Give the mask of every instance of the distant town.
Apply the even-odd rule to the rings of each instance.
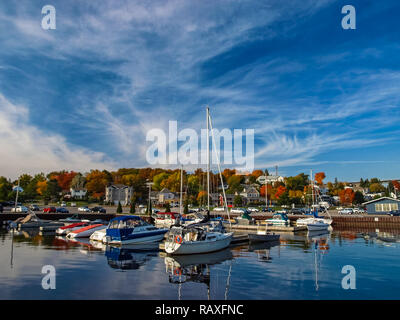
[[[5,202],[15,200],[16,190],[20,190],[18,199],[22,202],[30,202],[41,201],[46,205],[51,202],[72,201],[86,201],[90,203],[98,203],[102,205],[115,205],[119,203],[123,206],[144,204],[148,203],[149,197],[153,206],[177,206],[180,201],[180,195],[181,173],[179,169],[173,170],[154,168],[125,168],[110,172],[108,171],[92,170],[87,173],[82,173],[71,171],[52,172],[46,175],[42,173],[32,176],[28,174],[22,174],[17,180],[13,181],[5,177],[0,177],[0,201]],[[396,180],[362,179],[356,182],[337,181],[325,182],[326,176],[324,172],[317,172],[311,180],[309,174],[301,173],[295,176],[281,176],[277,174],[272,175],[266,170],[255,170],[251,172],[243,173],[230,169],[225,169],[222,173],[222,177],[226,194],[227,205],[235,207],[265,205],[268,198],[268,205],[287,206],[308,206],[315,202],[328,206],[359,206],[366,202],[382,198],[394,199],[397,206],[397,195],[400,189],[400,183]],[[183,193],[182,197],[185,205],[198,206],[205,206],[207,199],[206,185],[207,181],[206,172],[200,169],[190,173],[183,171]],[[222,205],[222,185],[219,175],[210,172],[210,205],[215,207]]]

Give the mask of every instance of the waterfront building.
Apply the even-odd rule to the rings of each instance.
[[[175,204],[179,204],[180,200],[179,195],[178,195],[166,188],[164,188],[159,192],[158,197],[158,203],[161,204],[165,204],[167,203],[177,205]]]
[[[391,211],[394,210],[398,210],[400,206],[400,200],[388,197],[382,197],[380,198],[365,202],[362,205],[367,208],[367,213],[370,214],[386,214]]]
[[[106,188],[106,192],[105,199],[106,203],[113,203],[116,205],[120,202],[122,206],[126,206],[131,203],[130,202],[133,194],[133,188],[125,185],[119,184],[114,184],[116,185],[111,185],[107,187]]]
[[[82,188],[83,189],[78,189],[70,188],[70,197],[76,199],[84,199],[86,197],[87,191],[86,189]]]

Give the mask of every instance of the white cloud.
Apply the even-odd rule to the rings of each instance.
[[[29,109],[25,106],[13,104],[0,93],[0,150],[1,154],[0,169],[0,174],[9,177],[14,178],[23,173],[28,173],[49,172],[55,170],[64,170],[87,171],[91,169],[113,169],[114,165],[109,161],[106,160],[106,156],[100,152],[96,152],[77,146],[69,145],[64,137],[54,134],[48,133],[35,126],[29,122]]]

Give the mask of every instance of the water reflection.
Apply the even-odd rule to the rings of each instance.
[[[111,246],[106,246],[105,255],[109,266],[114,269],[127,270],[133,270],[138,269],[151,259],[153,257],[158,257],[158,243],[148,245],[132,247],[132,246],[117,247]]]
[[[164,257],[164,261],[169,282],[178,285],[178,299],[182,299],[181,290],[181,285],[188,282],[201,283],[207,285],[207,298],[210,299],[210,290],[211,270],[210,266],[222,263],[226,261],[232,261],[233,257],[231,250],[229,248],[213,253],[179,256],[168,256],[165,254],[159,254]],[[225,298],[227,298],[232,265],[231,263],[226,285]]]
[[[251,244],[247,247],[249,252],[253,252],[257,254],[258,261],[269,263],[271,263],[273,258],[270,255],[270,251],[272,247],[278,246],[280,245],[280,241],[270,241],[272,242],[258,243]]]

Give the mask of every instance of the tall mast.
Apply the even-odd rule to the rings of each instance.
[[[207,179],[207,210],[210,210],[210,192],[209,194],[210,188],[210,156],[209,131],[209,120],[210,122],[209,113],[209,107],[207,106],[206,110],[207,126],[206,124],[207,136]]]
[[[183,164],[181,167],[180,188],[180,215],[182,215],[182,201],[183,185]]]

